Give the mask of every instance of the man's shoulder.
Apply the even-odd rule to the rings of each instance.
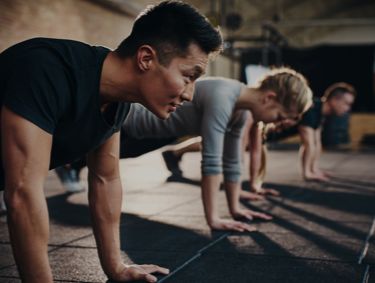
[[[46,60],[48,61],[52,59],[59,61],[63,61],[68,64],[73,63],[83,63],[91,59],[95,60],[100,53],[106,53],[110,51],[103,47],[98,47],[92,46],[86,43],[69,39],[62,39],[38,37],[23,41],[12,46],[1,53],[2,60],[4,63],[9,62],[14,62],[17,60],[23,61],[24,60],[40,60],[41,65]]]

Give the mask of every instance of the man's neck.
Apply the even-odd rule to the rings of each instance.
[[[133,64],[131,58],[121,58],[113,51],[108,54],[108,55],[104,61],[101,75],[100,86],[100,91],[101,103],[104,104],[116,101],[131,102],[137,102],[137,97],[138,92],[135,73]]]

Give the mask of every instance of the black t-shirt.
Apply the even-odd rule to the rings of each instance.
[[[299,123],[299,125],[310,127],[316,130],[317,129],[322,125],[323,121],[322,107],[322,103],[320,98],[314,98],[313,100],[313,104],[303,115]]]
[[[103,62],[109,52],[108,48],[91,46],[77,41],[56,39],[36,38],[18,44],[11,47],[0,54],[0,94],[1,104],[54,136],[53,141],[50,166],[51,169],[64,164],[72,162],[99,146],[114,133],[120,130],[122,124],[129,110],[130,103],[112,103],[108,109],[113,112],[109,119],[101,112],[99,94],[100,80]],[[3,188],[3,170],[1,167],[0,178],[0,188]]]
[[[322,103],[320,98],[313,98],[313,105],[303,114],[301,119],[297,125],[284,129],[279,132],[273,132],[267,133],[265,142],[275,142],[294,135],[298,133],[298,126],[303,126],[310,127],[316,130],[323,124],[324,117],[322,113]]]

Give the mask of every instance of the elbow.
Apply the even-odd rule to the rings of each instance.
[[[5,188],[4,195],[4,199],[7,209],[9,212],[16,211],[23,209],[25,209],[26,203],[30,201],[32,198],[30,194],[32,190],[29,188],[25,186],[23,182],[19,182],[18,184],[14,184],[10,186],[6,186]]]

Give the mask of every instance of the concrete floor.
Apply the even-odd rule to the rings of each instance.
[[[182,182],[165,182],[168,175],[158,150],[135,159],[121,160],[121,167],[125,192],[122,217],[121,236],[124,260],[129,263],[154,263],[172,269],[169,277],[160,277],[159,282],[264,282],[375,282],[375,240],[373,235],[375,227],[375,153],[347,153],[329,152],[324,154],[322,162],[324,168],[336,173],[340,177],[329,183],[323,184],[302,182],[298,172],[298,157],[296,151],[270,151],[267,185],[281,191],[282,197],[273,197],[268,200],[242,204],[252,209],[268,212],[276,218],[271,222],[254,221],[259,231],[250,233],[211,232],[206,226],[200,196],[200,156],[197,152],[185,155],[181,163],[186,179]],[[106,282],[106,277],[101,269],[90,224],[86,193],[70,195],[65,193],[54,172],[50,172],[45,188],[50,212],[51,235],[49,246],[50,261],[56,282]],[[0,218],[0,282],[20,282],[11,252],[5,216]],[[222,216],[229,216],[223,190],[220,194],[220,208]],[[247,185],[248,176],[244,169],[243,186]]]

